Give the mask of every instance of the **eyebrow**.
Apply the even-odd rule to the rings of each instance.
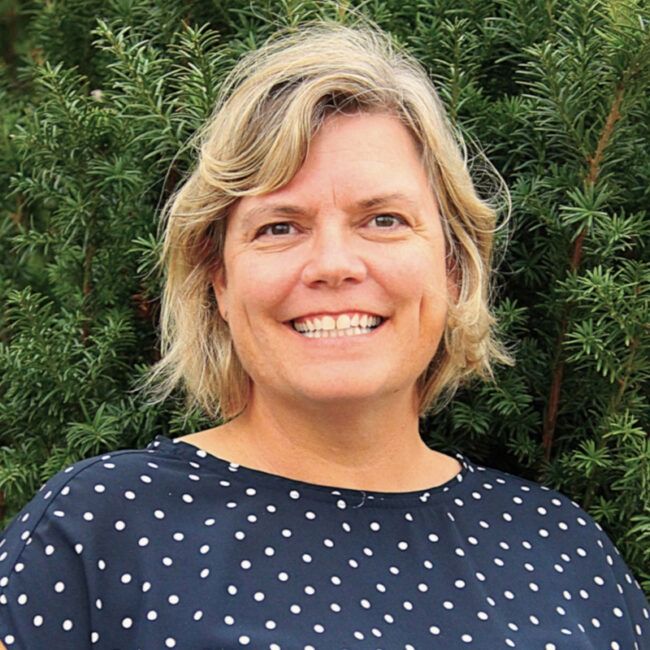
[[[286,204],[270,204],[251,208],[242,215],[242,224],[244,228],[248,228],[249,224],[257,217],[261,216],[288,217],[304,216],[309,211],[302,207],[296,205]],[[408,207],[414,210],[417,210],[417,202],[402,192],[396,192],[362,199],[353,204],[353,209],[367,211],[384,207],[391,204],[400,203],[407,204]]]
[[[400,192],[395,192],[389,194],[381,195],[359,201],[354,205],[359,208],[368,210],[382,207],[388,204],[399,203],[404,203],[413,208],[417,207],[417,203],[407,195]]]

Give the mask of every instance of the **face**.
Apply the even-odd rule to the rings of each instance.
[[[287,186],[268,194],[242,198],[230,214],[226,232],[224,264],[213,283],[220,311],[231,331],[237,353],[253,384],[251,404],[260,399],[287,400],[316,404],[358,400],[407,400],[417,410],[417,381],[438,348],[444,326],[450,290],[440,215],[416,146],[408,131],[396,118],[386,115],[356,114],[330,117],[312,140],[305,163]]]

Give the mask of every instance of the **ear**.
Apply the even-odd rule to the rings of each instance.
[[[224,321],[228,322],[228,290],[225,266],[220,265],[213,270],[211,280],[212,288],[216,299],[219,312]]]
[[[456,257],[449,252],[446,259],[447,283],[447,292],[451,303],[457,303],[460,295],[461,272]]]

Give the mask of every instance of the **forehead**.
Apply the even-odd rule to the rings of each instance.
[[[333,115],[327,118],[309,144],[307,155],[300,169],[287,184],[276,190],[263,194],[246,196],[239,201],[234,212],[240,214],[274,205],[289,217],[297,205],[307,206],[312,203],[330,203],[343,208],[348,202],[369,209],[392,200],[415,203],[427,202],[433,199],[428,176],[416,141],[400,120],[392,115],[358,113]]]

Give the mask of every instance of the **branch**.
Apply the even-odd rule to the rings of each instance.
[[[549,396],[547,413],[543,425],[542,441],[545,459],[550,460],[553,444],[564,373],[565,361],[562,355],[562,351],[568,326],[568,317],[571,305],[567,303],[564,308],[556,346],[557,356]],[[594,185],[598,178],[604,153],[611,140],[615,126],[622,116],[620,110],[624,97],[626,88],[624,82],[620,82],[617,86],[614,98],[606,121],[598,141],[595,153],[587,158],[588,170],[586,181],[589,185]],[[571,272],[577,271],[581,263],[583,250],[583,243],[589,229],[585,226],[576,238],[571,259]]]

